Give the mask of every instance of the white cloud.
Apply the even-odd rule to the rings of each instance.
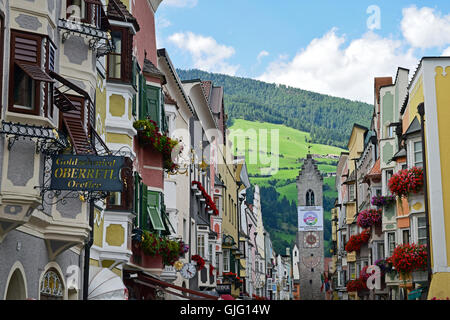
[[[450,47],[447,48],[443,51],[442,56],[450,56]]]
[[[198,1],[199,0],[165,0],[161,3],[164,5],[175,7],[180,7],[178,8],[187,7],[194,7],[197,5]]]
[[[334,28],[320,38],[316,38],[304,49],[291,59],[281,57],[270,64],[266,70],[258,79],[266,82],[283,84],[316,92],[356,100],[373,103],[373,85],[374,77],[387,76],[394,76],[398,67],[408,68],[413,71],[418,59],[413,55],[413,49],[405,49],[401,41],[381,37],[371,31],[365,34],[361,38],[353,40],[346,46],[345,36],[336,35],[338,30]]]
[[[182,50],[187,52],[191,55],[194,65],[194,67],[205,71],[220,73],[231,75],[235,75],[240,65],[233,65],[225,61],[236,53],[233,47],[220,44],[213,38],[188,32],[183,33],[176,33],[170,36],[168,40]]]
[[[407,8],[403,9],[403,18],[401,24],[401,29],[404,37],[413,47],[425,49],[435,47],[442,47],[450,44],[450,15],[444,16],[439,12],[436,12],[433,8],[425,7],[418,9],[415,5]]]
[[[164,28],[166,28],[172,25],[172,23],[167,19],[166,18],[157,16],[156,19],[156,26],[157,30]]]
[[[269,56],[269,52],[268,52],[264,50],[263,50],[258,54],[257,59],[258,63],[260,63],[263,57]]]

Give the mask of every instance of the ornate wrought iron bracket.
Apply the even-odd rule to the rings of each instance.
[[[3,121],[1,124],[0,134],[4,135],[8,141],[8,150],[11,150],[15,142],[20,139],[34,139],[36,142],[36,153],[51,154],[55,154],[65,149],[70,145],[65,135],[53,128],[8,122]]]

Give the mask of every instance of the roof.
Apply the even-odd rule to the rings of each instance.
[[[221,111],[224,93],[223,87],[215,87],[215,86],[212,88],[210,105],[212,112],[216,113],[220,113]]]
[[[164,94],[164,103],[166,104],[177,105],[177,102],[169,95],[171,94],[165,93]]]
[[[205,97],[208,103],[208,106],[210,103],[210,99],[212,83],[211,81],[201,81],[201,85],[204,91]]]
[[[165,76],[150,60],[146,59],[144,59],[143,73],[145,73],[155,77],[161,79],[163,85],[167,83]]]
[[[138,23],[136,18],[130,13],[125,5],[119,0],[110,0],[108,4],[107,11],[107,16],[109,19],[116,20],[133,24],[133,25],[137,32],[141,29]]]
[[[421,125],[417,117],[415,117],[404,134],[404,136],[410,135],[414,133],[420,132],[421,130]]]
[[[377,77],[376,79],[375,77],[374,84],[375,94],[377,103],[379,103],[380,96],[379,92],[381,87],[384,86],[388,85],[392,85],[393,83],[392,77]]]
[[[392,158],[391,160],[396,160],[400,158],[407,157],[406,149],[405,148],[401,148]]]
[[[369,172],[370,173],[367,173],[364,179],[364,181],[367,181],[368,179],[381,178],[381,171],[380,162],[380,158],[378,158],[378,159],[373,166]]]

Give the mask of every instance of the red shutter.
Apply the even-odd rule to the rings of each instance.
[[[84,100],[81,98],[69,97],[69,98],[76,109],[66,112],[62,113],[63,121],[69,134],[71,140],[76,153],[77,154],[93,154],[95,153],[89,139],[87,134],[83,123],[83,119],[84,115],[82,111],[84,107]]]
[[[12,37],[13,51],[13,56],[15,60],[27,61],[27,62],[39,65],[40,67],[40,53],[41,37],[39,36],[21,33],[20,34],[13,31],[11,33]]]

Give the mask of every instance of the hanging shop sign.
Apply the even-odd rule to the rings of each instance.
[[[52,158],[52,168],[50,189],[55,190],[90,191],[119,192],[123,190],[123,184],[120,178],[121,170],[124,165],[124,157],[118,156],[104,156],[82,155],[59,155]]]
[[[219,294],[231,294],[231,284],[216,284],[216,292]]]

